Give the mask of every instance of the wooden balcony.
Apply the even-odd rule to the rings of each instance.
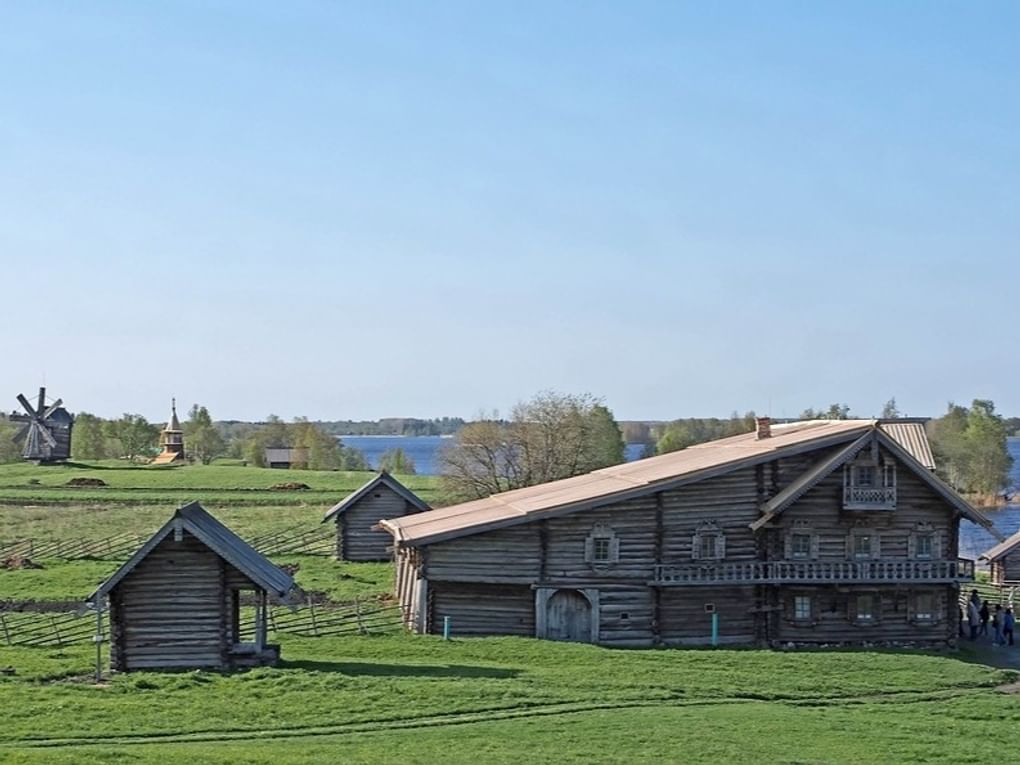
[[[654,577],[650,584],[657,586],[674,586],[770,584],[862,584],[941,583],[968,582],[974,580],[974,561],[966,559],[950,560],[841,561],[775,561],[684,565],[680,566],[660,565],[654,567]]]
[[[859,486],[844,484],[843,508],[847,510],[894,510],[896,505],[896,486]]]

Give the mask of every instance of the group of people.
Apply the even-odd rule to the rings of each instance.
[[[967,619],[970,630],[970,640],[977,640],[979,636],[988,636],[990,621],[994,635],[993,640],[993,646],[1014,645],[1014,634],[1015,618],[1011,607],[1003,608],[1001,604],[996,604],[993,612],[990,608],[987,600],[981,601],[978,591],[974,589],[971,593],[967,608]]]

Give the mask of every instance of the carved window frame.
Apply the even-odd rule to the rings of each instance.
[[[947,602],[945,593],[929,590],[915,590],[910,592],[907,600],[908,608],[908,621],[914,624],[923,625],[938,625],[946,618]]]
[[[877,528],[869,525],[856,525],[849,530],[846,541],[846,557],[849,561],[860,562],[881,560],[881,533]],[[857,537],[869,536],[869,555],[858,555],[857,548]]]
[[[915,528],[908,537],[908,558],[915,560],[937,560],[942,558],[942,539],[941,532],[931,522],[922,522],[917,524]],[[926,556],[919,551],[922,546],[921,539],[928,539],[929,550]]]
[[[600,522],[594,524],[585,541],[585,550],[584,557],[586,562],[593,568],[606,568],[619,562],[620,540],[614,529],[607,524]],[[601,554],[604,548],[605,554]]]
[[[784,554],[784,559],[801,561],[808,560],[817,560],[819,556],[819,536],[808,522],[801,520],[797,520],[787,530],[785,537]],[[797,554],[795,543],[795,537],[809,537],[807,554]]]
[[[871,590],[851,593],[848,604],[848,615],[852,623],[859,626],[874,626],[880,624],[882,619],[883,598],[880,592]],[[866,617],[862,617],[862,605],[865,609]]]
[[[692,538],[691,556],[692,560],[703,561],[723,561],[726,556],[725,534],[718,524],[714,522],[708,522],[698,526]],[[705,555],[705,539],[713,539],[711,556]]]

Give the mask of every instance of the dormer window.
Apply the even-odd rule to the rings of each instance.
[[[725,558],[725,535],[716,523],[707,523],[698,527],[692,539],[692,560],[721,560]]]
[[[881,460],[876,453],[860,458],[844,467],[844,510],[888,510],[895,509],[896,499],[896,475],[895,464],[889,460]]]

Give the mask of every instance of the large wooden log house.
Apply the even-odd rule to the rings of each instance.
[[[333,520],[336,524],[336,559],[344,561],[387,561],[392,559],[392,539],[388,533],[377,526],[382,519],[401,517],[429,510],[430,506],[387,472],[383,471],[333,507],[324,515],[323,522]]]
[[[709,644],[715,638],[719,644],[954,644],[957,633],[959,584],[973,579],[973,562],[957,558],[958,528],[961,517],[990,528],[990,522],[935,475],[922,421],[812,421],[775,425],[762,417],[757,431],[547,484],[507,492],[484,499],[382,522],[394,539],[397,561],[397,589],[407,624],[420,632],[439,632],[448,616],[454,635],[508,634],[626,646]]]
[[[178,509],[168,522],[88,598],[99,609],[108,600],[111,643],[110,668],[117,671],[187,668],[209,668],[222,669],[275,664],[279,657],[279,646],[266,643],[269,599],[285,601],[295,586],[292,579],[194,502]],[[240,618],[241,598],[247,592],[255,602],[254,642],[242,641]]]

